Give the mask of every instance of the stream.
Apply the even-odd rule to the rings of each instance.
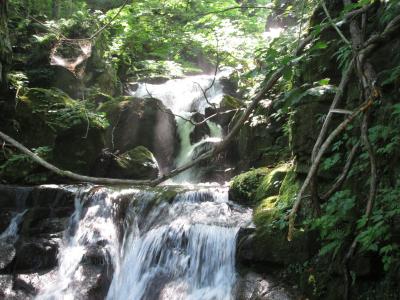
[[[252,226],[252,210],[229,201],[227,184],[199,183],[203,167],[196,167],[181,174],[158,188],[112,188],[88,185],[55,187],[73,194],[73,211],[60,238],[55,239],[58,246],[57,257],[57,267],[47,273],[38,273],[32,284],[37,287],[28,299],[46,300],[93,299],[124,300],[222,300],[237,299],[238,272],[236,266],[236,254],[238,233],[240,229]],[[195,126],[181,117],[190,118],[196,114],[204,115],[206,108],[212,105],[218,106],[223,96],[223,88],[217,76],[200,75],[171,80],[159,85],[142,83],[129,93],[136,97],[156,97],[175,114],[180,142],[180,148],[175,158],[175,166],[180,166],[190,161],[200,152],[223,138],[223,128],[211,121],[207,121],[208,133],[193,143],[190,136]],[[15,215],[7,229],[0,235],[0,239],[17,237],[19,224],[23,221],[27,209],[20,209]],[[249,295],[239,299],[252,299]],[[18,295],[9,299],[20,299]]]

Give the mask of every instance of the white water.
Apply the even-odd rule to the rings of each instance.
[[[27,212],[27,209],[20,213],[17,213],[11,220],[9,225],[0,235],[0,241],[3,240],[16,240],[18,237],[18,232],[19,224],[22,222],[24,214]]]
[[[191,118],[194,113],[199,113],[204,115],[206,108],[212,105],[218,107],[223,97],[223,87],[218,79],[231,70],[227,70],[215,75],[204,75],[190,76],[180,79],[174,79],[162,84],[154,84],[140,83],[136,91],[130,93],[134,96],[146,98],[153,97],[162,101],[164,105],[172,111],[176,116],[177,127],[180,140],[180,148],[175,161],[176,168],[182,166],[194,159],[196,152],[205,144],[212,144],[221,141],[223,136],[220,126],[211,121],[206,121],[210,129],[210,134],[195,144],[191,144],[190,139],[190,135],[194,129],[194,125],[186,120]],[[201,171],[197,168],[193,168],[184,172],[174,179],[172,183],[182,183],[196,181],[200,179]]]
[[[84,256],[91,247],[101,248],[103,257],[107,260],[107,264],[111,269],[118,270],[118,258],[119,250],[118,233],[117,228],[114,222],[114,205],[113,198],[121,193],[116,192],[112,192],[104,188],[96,188],[92,193],[85,190],[79,192],[75,199],[75,211],[70,220],[70,224],[63,240],[58,257],[59,264],[56,275],[52,282],[48,283],[36,298],[42,300],[77,299],[82,289],[79,283],[85,280],[85,275],[82,268],[82,262]]]
[[[235,259],[236,235],[240,225],[247,223],[251,218],[251,211],[239,208],[228,202],[226,189],[218,189],[213,188],[203,190],[186,192],[178,196],[171,205],[165,203],[151,210],[150,215],[136,218],[131,227],[131,231],[127,236],[122,250],[121,267],[119,271],[115,273],[107,298],[109,300],[179,300],[183,299],[202,300],[223,300],[233,299],[233,288],[235,281]]]
[[[183,112],[199,112],[204,114],[206,106],[209,106],[204,96],[205,91],[209,103],[218,105],[222,99],[223,95],[223,88],[218,79],[220,77],[216,77],[214,84],[214,75],[198,75],[196,76],[190,76],[180,79],[173,79],[161,84],[156,84],[140,83],[137,90],[131,94],[134,96],[141,98],[153,97],[161,100],[166,107],[170,108],[174,114],[180,114]]]

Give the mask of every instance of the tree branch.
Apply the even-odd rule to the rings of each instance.
[[[299,209],[302,201],[303,195],[309,184],[311,179],[315,175],[317,171],[323,155],[324,155],[328,148],[339,133],[340,133],[361,113],[369,109],[372,104],[372,101],[368,101],[363,104],[351,115],[346,119],[330,134],[322,145],[316,156],[315,160],[312,164],[305,180],[300,190],[297,195],[296,200],[289,215],[289,221],[288,240],[291,241],[293,237],[295,221],[296,216]]]
[[[342,172],[333,185],[326,193],[321,196],[321,200],[327,201],[335,192],[339,190],[346,179],[351,168],[353,164],[355,156],[356,155],[359,148],[359,143],[356,143],[352,148],[348,157],[345,165]]]

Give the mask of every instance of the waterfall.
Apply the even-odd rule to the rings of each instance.
[[[209,188],[203,190],[191,191],[179,194],[171,204],[162,203],[157,207],[152,209],[150,214],[146,216],[138,214],[130,229],[130,233],[126,236],[122,253],[119,271],[115,273],[107,298],[109,300],[141,300],[154,300],[158,299],[167,300],[191,299],[196,300],[233,299],[233,288],[235,281],[235,259],[236,235],[240,226],[246,224],[251,218],[251,211],[236,206],[228,201],[226,189]]]
[[[93,282],[97,288],[101,287],[104,292],[88,298],[95,299],[122,300],[224,300],[234,299],[234,289],[236,278],[235,264],[236,238],[239,228],[251,222],[251,209],[242,207],[229,201],[227,187],[203,187],[179,192],[170,201],[163,196],[165,192],[172,191],[173,187],[164,187],[160,189],[143,189],[113,190],[101,187],[92,187],[79,190],[75,199],[75,209],[61,243],[58,257],[59,263],[52,280],[46,283],[35,299],[41,300],[76,299],[87,299]],[[96,258],[102,260],[93,281],[90,277],[90,258],[94,252]],[[123,209],[125,214],[116,213],[117,207],[124,195],[130,199],[128,206]]]
[[[158,99],[175,114],[180,142],[180,147],[175,163],[178,168],[196,158],[200,151],[208,150],[211,144],[221,141],[223,136],[221,127],[210,120],[206,122],[211,134],[204,136],[199,142],[191,143],[190,136],[196,126],[186,120],[191,119],[194,114],[200,114],[204,117],[206,108],[212,106],[218,107],[223,97],[223,87],[220,81],[221,76],[225,76],[229,70],[220,72],[217,76],[211,75],[205,75],[189,76],[179,79],[173,79],[161,84],[156,84],[140,83],[135,91],[131,91],[131,94],[136,97],[143,98],[153,97]],[[201,179],[201,171],[197,168],[192,169],[184,172],[173,180],[173,183],[180,183],[198,181]]]
[[[36,299],[40,300],[71,299],[81,299],[80,295],[86,293],[84,283],[87,276],[82,265],[93,256],[101,261],[106,268],[106,272],[112,274],[113,270],[118,270],[118,255],[119,251],[118,232],[115,220],[115,202],[112,200],[123,192],[113,192],[105,188],[98,187],[90,190],[86,189],[79,190],[75,199],[75,210],[70,219],[69,225],[63,240],[58,257],[59,265],[53,282],[48,283],[44,289],[40,292]]]

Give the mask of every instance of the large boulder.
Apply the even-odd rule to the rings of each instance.
[[[254,205],[256,202],[255,198],[256,192],[265,177],[269,174],[270,170],[267,168],[257,168],[259,169],[254,169],[247,172],[234,177],[230,185],[229,194],[229,198],[233,201],[246,205]]]
[[[177,137],[177,129],[175,119],[170,110],[166,108],[160,100],[154,99],[144,99],[129,97],[123,97],[107,102],[100,106],[99,110],[106,112],[111,124],[107,132],[107,142],[108,148],[124,153],[138,146],[143,146],[149,149],[154,155],[160,167],[162,173],[167,172],[173,165],[174,154],[177,149],[178,138]]]
[[[135,148],[115,157],[113,161],[110,165],[109,171],[109,175],[114,178],[133,179],[153,179],[157,177],[159,172],[158,164],[153,155],[147,148],[142,146],[139,146]]]
[[[296,232],[292,241],[289,242],[286,237],[287,232],[284,230],[260,228],[252,230],[247,230],[243,233],[239,235],[237,254],[238,263],[243,265],[260,264],[286,266],[294,263],[307,261],[309,259],[316,253],[315,238],[313,235],[307,232]]]

